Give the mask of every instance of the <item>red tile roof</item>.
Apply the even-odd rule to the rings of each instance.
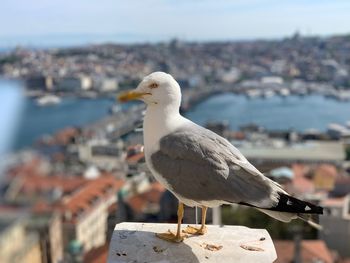
[[[71,127],[69,127],[62,130],[61,130],[54,135],[54,143],[56,144],[65,145],[69,143],[71,139],[78,135],[79,131],[78,129]]]
[[[149,190],[143,193],[134,195],[131,197],[126,201],[130,206],[134,212],[139,213],[143,213],[148,204],[152,203],[153,204],[159,204],[161,196],[162,196],[165,191],[166,190],[164,186],[157,182],[153,182]]]
[[[350,185],[350,177],[346,176],[338,176],[336,179],[336,184],[340,184],[344,185],[345,184]]]
[[[33,175],[43,175],[43,173],[40,169],[40,167],[43,162],[43,160],[42,159],[38,157],[34,157],[34,158],[27,162],[16,166],[11,168],[7,173],[10,177],[22,176]]]
[[[84,258],[83,262],[86,263],[106,263],[108,258],[108,245],[107,243],[102,246],[89,250],[84,256]]]
[[[293,187],[297,194],[309,193],[314,191],[314,186],[313,181],[308,178],[305,176],[309,170],[308,167],[302,164],[293,164],[292,167],[293,172],[294,176],[292,181]]]
[[[322,201],[321,205],[323,206],[330,207],[340,207],[344,205],[345,199],[347,197],[343,196],[345,197],[333,198],[328,198]]]
[[[72,192],[80,187],[88,181],[85,178],[76,176],[63,176],[58,175],[52,176],[43,176],[37,175],[30,174],[23,176],[19,179],[21,184],[20,192],[26,194],[31,194],[31,193],[35,194],[42,193],[50,191],[57,189],[61,190],[63,194]]]
[[[144,160],[144,153],[142,152],[135,154],[129,157],[126,158],[128,159],[126,159],[129,164],[135,164],[141,161],[142,160]]]
[[[17,207],[12,205],[2,204],[0,204],[0,214],[4,214],[13,212],[17,212],[22,209],[21,207]]]
[[[127,146],[127,151],[130,151],[135,150],[140,152],[143,151],[144,146],[141,144],[135,144],[137,145],[132,145],[128,147]]]
[[[55,206],[53,206],[47,202],[43,200],[40,201],[34,204],[34,206],[32,208],[32,212],[35,213],[40,213],[51,212],[56,209],[53,207]]]
[[[301,243],[301,257],[303,263],[313,263],[317,260],[320,260],[325,263],[333,263],[334,261],[332,255],[330,251],[323,240],[303,240]],[[293,241],[287,241],[275,240],[274,242],[277,254],[277,259],[274,263],[293,263],[295,245]]]
[[[62,213],[69,213],[71,216],[71,218],[67,217],[65,221],[75,223],[81,214],[89,212],[95,205],[99,203],[104,201],[117,193],[124,183],[124,181],[116,179],[112,176],[106,175],[93,180],[89,180],[81,187],[76,191],[70,195],[63,198],[58,206]]]
[[[314,171],[315,174],[319,174],[323,176],[328,177],[336,178],[338,174],[338,172],[335,166],[334,165],[326,164],[321,164],[316,167]]]

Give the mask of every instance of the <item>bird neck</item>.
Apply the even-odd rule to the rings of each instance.
[[[184,118],[179,114],[179,108],[171,105],[164,106],[157,104],[155,105],[148,105],[146,111],[143,127],[144,129],[144,138],[145,150],[154,150],[158,145],[159,139],[173,131],[177,129],[182,123]]]

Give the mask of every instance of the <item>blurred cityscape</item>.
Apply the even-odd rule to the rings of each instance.
[[[164,71],[172,74],[182,87],[183,97],[182,112],[186,115],[213,96],[232,94],[243,97],[246,101],[259,99],[267,101],[278,96],[284,104],[288,104],[288,98],[306,99],[311,96],[318,96],[350,108],[350,36],[316,37],[304,37],[297,33],[290,37],[279,40],[220,42],[186,42],[175,39],[171,41],[151,44],[106,44],[67,48],[43,49],[18,48],[0,53],[0,74],[4,79],[23,82],[26,98],[40,109],[54,109],[68,98],[95,100],[103,98],[110,102],[109,110],[95,120],[83,125],[73,124],[27,142],[3,155],[0,185],[0,262],[106,262],[109,241],[116,223],[125,221],[144,222],[176,222],[177,200],[160,184],[153,179],[145,164],[142,134],[142,121],[145,107],[141,104],[120,105],[114,100],[118,92],[135,87],[144,76],[154,71]],[[219,224],[241,224],[249,227],[266,228],[272,236],[278,255],[277,262],[302,262],[345,263],[350,261],[350,116],[340,110],[337,114],[343,116],[344,122],[331,121],[324,129],[289,129],[287,118],[285,128],[276,130],[253,123],[248,123],[235,129],[218,115],[216,120],[205,123],[207,127],[230,140],[262,172],[282,185],[290,193],[297,197],[324,206],[325,214],[317,219],[324,231],[317,231],[302,222],[280,223],[250,208],[226,206],[217,211],[209,211],[208,222]],[[184,223],[196,223],[195,212],[193,208],[186,208]],[[324,104],[323,114],[327,115],[328,107]]]

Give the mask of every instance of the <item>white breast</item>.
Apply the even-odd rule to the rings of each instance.
[[[153,108],[148,107],[146,113],[143,126],[144,132],[145,159],[148,167],[155,178],[159,182],[170,191],[182,202],[188,206],[195,206],[200,204],[191,200],[182,197],[173,191],[173,190],[166,180],[155,170],[152,164],[151,159],[152,154],[159,150],[159,142],[162,137],[170,133],[175,131],[182,126],[188,124],[190,121],[183,117],[179,114],[166,115],[164,111]]]
[[[171,187],[161,174],[158,173],[154,168],[152,164],[151,159],[152,154],[159,150],[159,142],[162,137],[170,133],[175,131],[184,125],[194,124],[189,120],[183,117],[179,114],[174,114],[168,115],[160,109],[155,107],[154,108],[148,107],[146,113],[144,121],[144,134],[145,156],[146,163],[151,172],[155,178],[159,182],[176,196],[180,201],[186,205],[191,207],[196,206],[200,206],[204,205],[210,207],[215,207],[225,202],[220,200],[204,201],[196,201],[185,198],[173,191]]]

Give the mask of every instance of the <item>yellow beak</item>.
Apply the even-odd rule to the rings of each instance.
[[[145,95],[151,95],[151,93],[146,93],[148,92],[143,93],[137,92],[133,90],[131,91],[127,91],[122,93],[118,96],[118,100],[121,102],[126,102],[132,100],[140,99],[141,98]]]

